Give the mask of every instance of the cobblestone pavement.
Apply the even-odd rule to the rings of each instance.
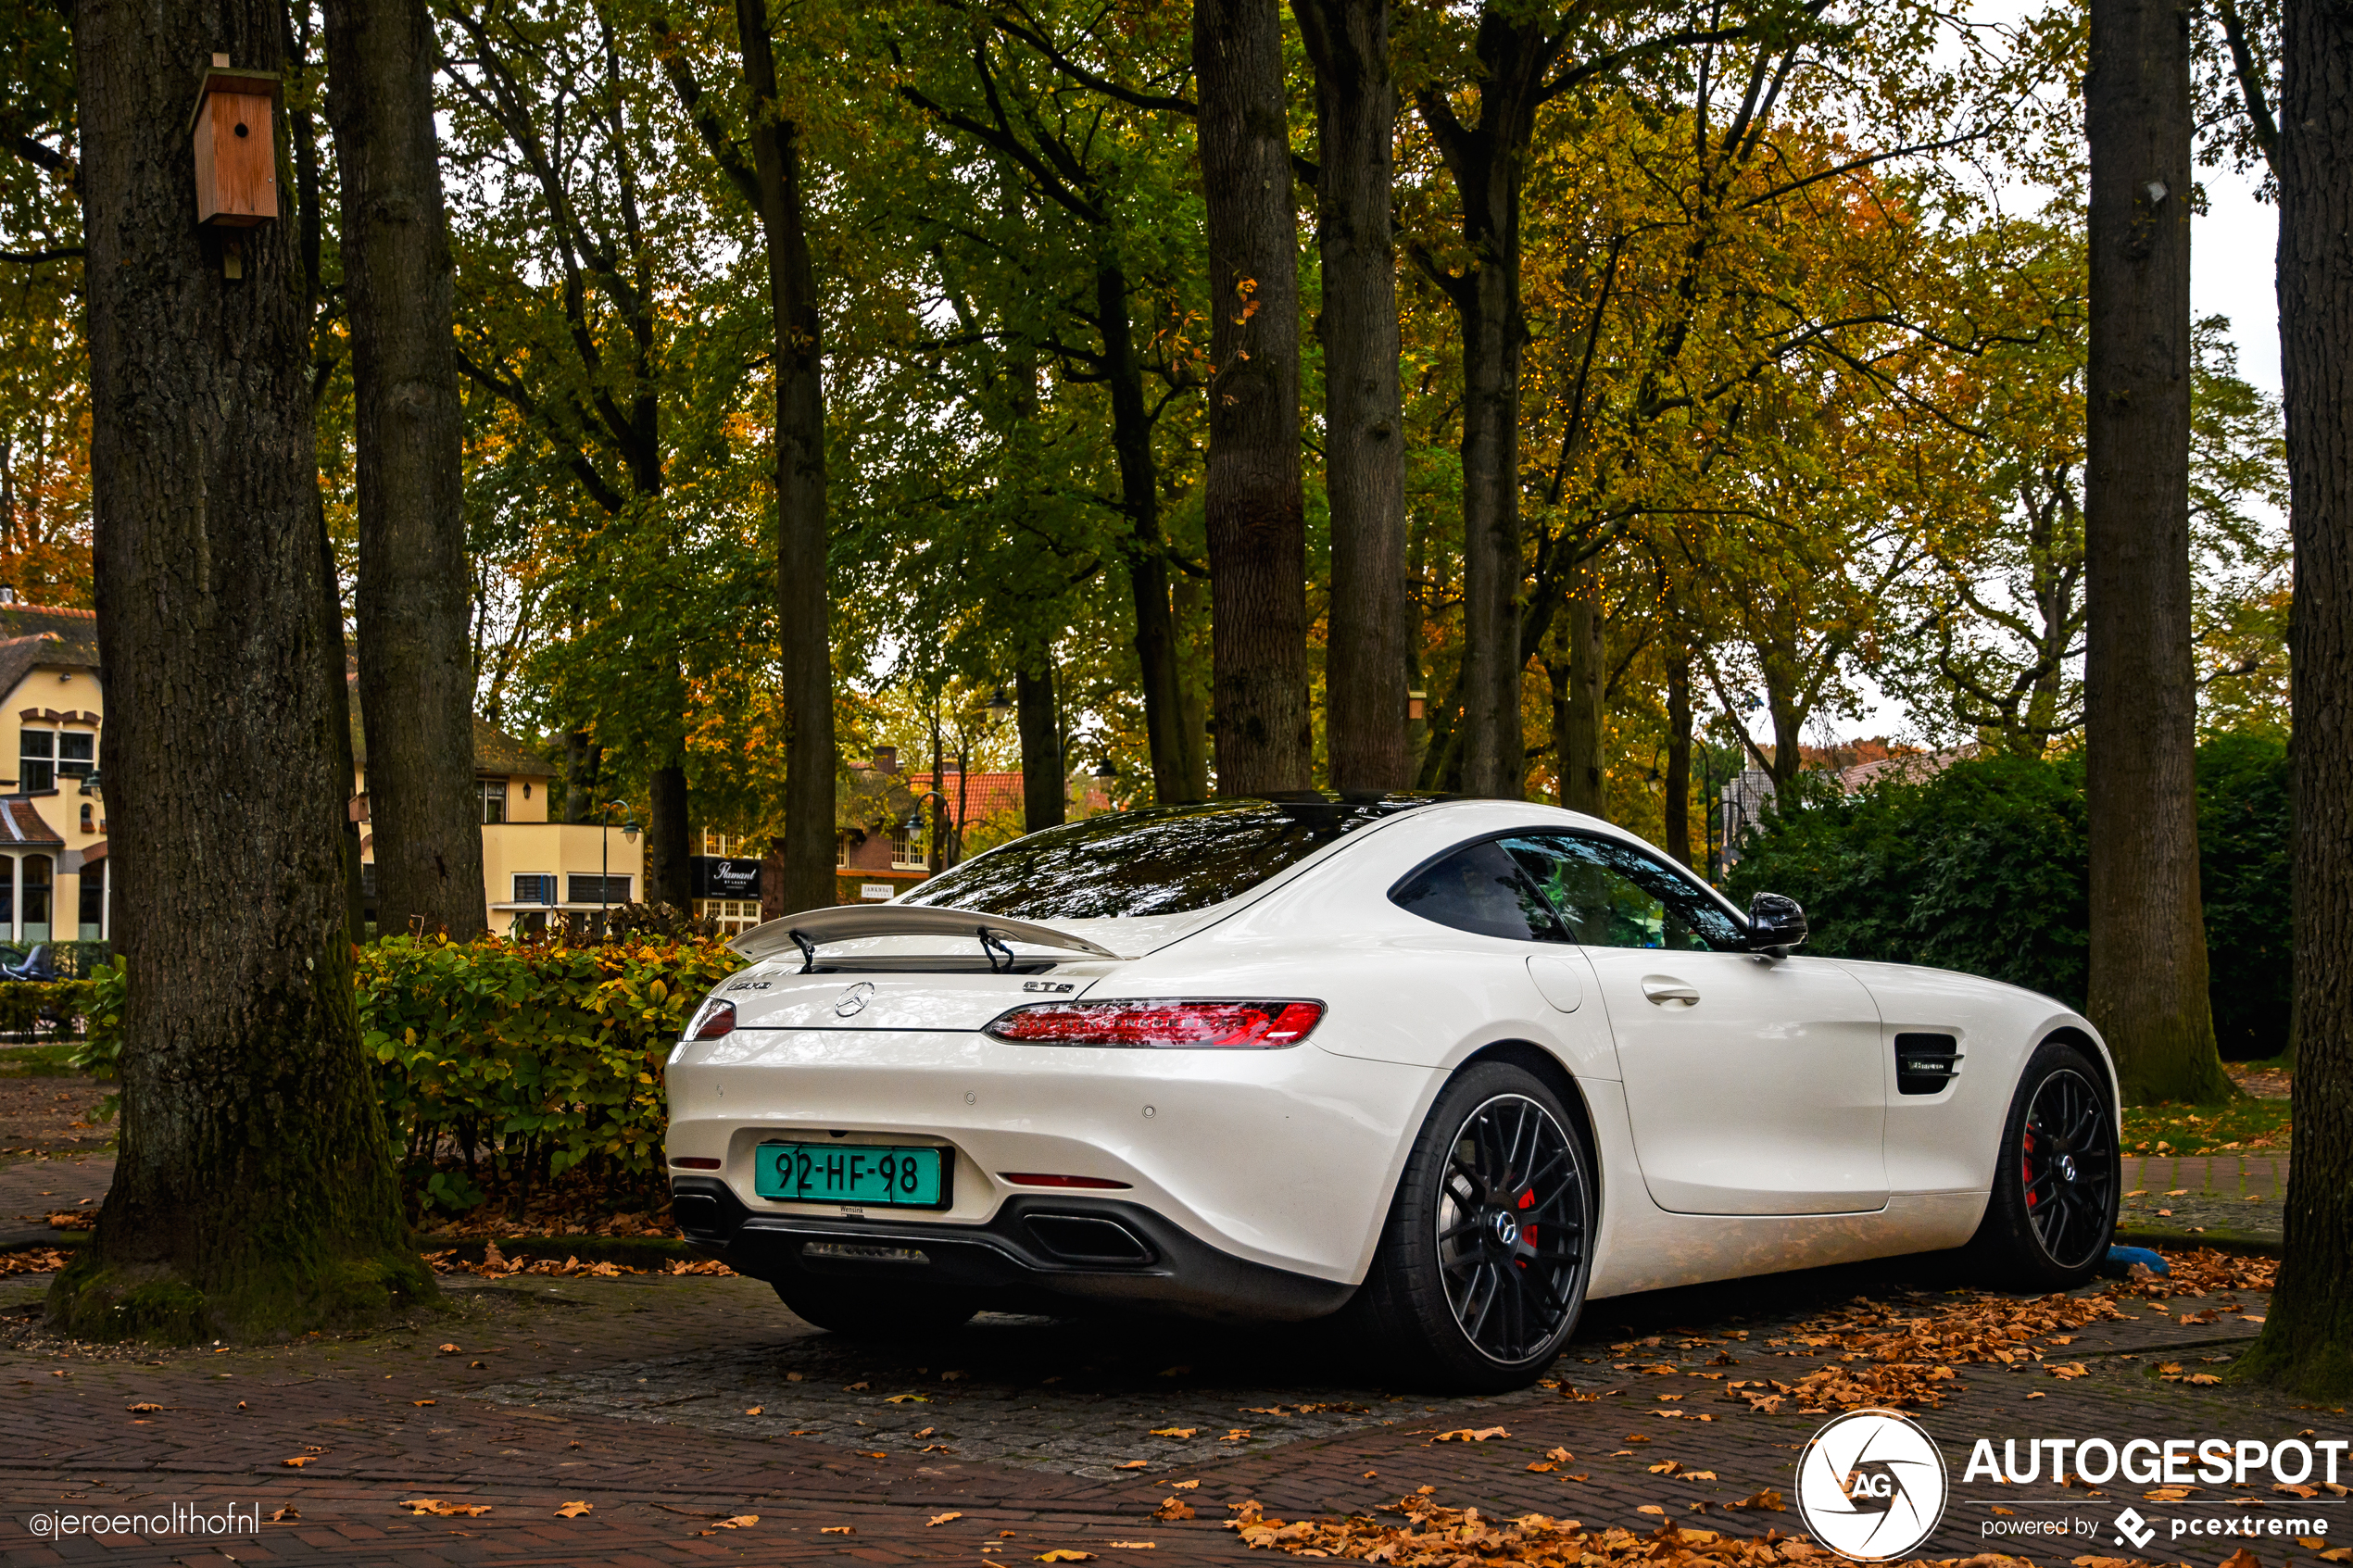
[[[1791,1490],[1796,1452],[1819,1418],[1759,1414],[1721,1394],[1726,1376],[1796,1376],[1837,1351],[1793,1345],[1774,1330],[1860,1294],[1932,1311],[1951,1279],[1901,1261],[1596,1302],[1551,1388],[1487,1400],[1439,1399],[1380,1384],[1317,1330],[1231,1330],[1144,1319],[1078,1323],[994,1316],[921,1346],[862,1347],[809,1329],[749,1279],[698,1277],[453,1279],[446,1307],[385,1333],[264,1349],[104,1352],[50,1342],[34,1326],[42,1276],[10,1276],[0,1290],[0,1551],[11,1564],[333,1561],[356,1564],[1031,1562],[1051,1549],[1093,1551],[1101,1562],[1241,1562],[1252,1555],[1217,1523],[1243,1499],[1279,1517],[1367,1512],[1425,1485],[1444,1503],[1654,1528],[1662,1517],[1742,1533],[1800,1529],[1794,1512],[1726,1511],[1763,1489]],[[2027,1551],[2042,1562],[2124,1553],[2106,1534],[2127,1501],[2155,1521],[2290,1508],[2353,1534],[2341,1499],[2285,1500],[2260,1487],[2205,1486],[2174,1502],[2040,1486],[1959,1485],[1973,1440],[2060,1436],[2353,1437],[2340,1411],[2309,1410],[2256,1390],[2158,1382],[2159,1361],[2219,1374],[2255,1332],[2260,1297],[2213,1323],[2179,1321],[2221,1302],[2125,1303],[2129,1321],[2078,1329],[2041,1364],[1961,1368],[1944,1409],[1919,1412],[1954,1467],[1956,1499],[1929,1551],[1955,1558],[1983,1550],[1994,1522],[2067,1516],[2098,1535]],[[33,1517],[61,1510],[127,1513],[230,1502],[257,1512],[258,1535],[40,1541]],[[2200,1537],[2149,1548],[2210,1568],[2238,1543]],[[1488,1441],[1437,1443],[1441,1431],[1496,1428]],[[416,1512],[416,1499],[486,1512]],[[1196,1516],[1156,1516],[1173,1498]],[[1574,1459],[1533,1472],[1554,1448]]]

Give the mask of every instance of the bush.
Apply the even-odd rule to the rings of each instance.
[[[54,1037],[65,1037],[90,1009],[89,982],[76,980],[60,980],[53,982],[0,981],[0,1036],[37,1037],[44,1034]]]
[[[357,972],[364,1047],[376,1060],[389,1130],[400,1145],[416,1184],[440,1207],[459,1210],[480,1201],[478,1159],[484,1151],[520,1178],[517,1204],[532,1177],[553,1178],[586,1162],[616,1178],[651,1183],[658,1175],[666,1120],[661,1076],[665,1059],[703,994],[745,961],[717,940],[643,940],[586,947],[517,944],[495,937],[457,945],[436,937],[397,936],[361,948]],[[445,1153],[462,1157],[466,1173],[437,1169]]]
[[[374,1061],[389,1133],[402,1155],[417,1198],[455,1212],[482,1202],[483,1162],[507,1173],[519,1208],[535,1175],[543,1182],[585,1165],[619,1182],[656,1185],[667,1120],[661,1076],[665,1059],[701,997],[746,961],[716,939],[619,942],[598,946],[526,945],[492,937],[467,944],[403,935],[359,948],[355,974],[364,1048]],[[111,1079],[120,1047],[124,971],[119,959],[88,982],[90,1032],[73,1060],[84,1071]]]
[[[1976,973],[2037,990],[2079,1010],[2084,1003],[2088,950],[2088,850],[2081,758],[2037,760],[1994,755],[1962,762],[1918,782],[1891,779],[1849,797],[1818,775],[1807,775],[1780,805],[1768,808],[1727,883],[1741,902],[1761,889],[1785,893],[1806,905],[1813,932],[1808,950],[1828,956],[1920,964]],[[2287,1045],[2289,981],[2286,748],[2270,737],[2233,734],[2212,741],[2197,752],[2201,856],[2213,1012],[2222,1055],[2238,1059],[2273,1055]]]

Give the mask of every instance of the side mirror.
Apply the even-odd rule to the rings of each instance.
[[[1804,942],[1810,932],[1805,911],[1796,900],[1778,894],[1760,892],[1754,897],[1749,912],[1748,946],[1751,951],[1768,952],[1779,957]]]

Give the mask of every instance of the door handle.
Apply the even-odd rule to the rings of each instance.
[[[1675,977],[1662,975],[1644,976],[1641,983],[1645,998],[1656,1006],[1687,1007],[1695,1006],[1701,998],[1698,990]]]

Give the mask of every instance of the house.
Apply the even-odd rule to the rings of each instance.
[[[929,834],[935,810],[944,813],[952,849],[966,857],[1023,834],[1025,781],[1020,771],[967,773],[950,764],[943,769],[937,784],[930,773],[901,773],[895,746],[880,746],[867,766],[853,766],[837,796],[837,894],[839,903],[887,901],[931,876]],[[1111,808],[1100,780],[1089,777],[1073,781],[1066,794],[1073,821]]]
[[[477,810],[482,824],[485,912],[492,934],[522,937],[545,935],[553,920],[593,928],[607,911],[642,896],[644,834],[628,832],[626,820],[581,824],[550,820],[549,807],[556,769],[523,742],[478,718],[473,721],[473,758]],[[366,746],[355,680],[352,691],[355,793],[366,811]],[[372,834],[363,826],[361,845],[363,883],[369,921],[377,919]]]
[[[0,764],[11,775],[0,780],[0,937],[19,947],[52,941],[107,939],[110,931],[110,872],[97,746],[105,709],[94,611],[23,605],[0,589],[0,690],[7,693],[0,717]]]

